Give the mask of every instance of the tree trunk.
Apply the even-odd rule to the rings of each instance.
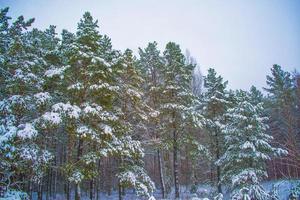
[[[81,192],[80,183],[77,183],[75,189],[75,200],[80,200],[81,194]]]
[[[54,177],[54,184],[53,182],[54,186],[53,193],[54,199],[56,199],[57,187],[57,173],[58,173],[56,169],[55,168]]]
[[[42,183],[39,183],[38,186],[38,200],[42,200],[42,194],[43,196],[42,191]],[[41,182],[42,182],[42,181],[41,180]]]
[[[175,198],[178,199],[179,199],[179,185],[178,168],[178,146],[176,134],[176,130],[174,130],[173,133],[173,160],[174,176],[175,193]]]
[[[99,178],[100,180],[100,175],[98,175],[97,179],[96,180],[96,200],[99,200],[100,197],[99,196],[100,189],[99,191],[100,184],[100,182]],[[97,169],[98,167],[97,171],[99,172],[99,174],[101,174],[100,167],[100,162],[101,164],[100,158],[97,164]]]
[[[217,183],[218,193],[222,193],[221,178],[221,171],[220,166],[217,166]],[[218,136],[216,133],[216,160],[219,160],[220,158],[220,150]]]
[[[49,196],[51,195],[51,186],[52,186],[51,182],[52,176],[51,169],[49,169],[48,172],[47,182],[46,189],[47,190],[46,193],[46,200],[49,200]]]
[[[99,181],[97,177],[96,186],[96,200],[99,200],[99,184],[100,186]]]
[[[32,200],[33,199],[32,196],[33,185],[32,181],[29,181],[29,199]]]
[[[75,193],[75,200],[80,200],[81,194],[80,182],[78,182],[77,184],[76,182]],[[83,143],[81,139],[80,138],[78,142],[77,155],[77,161],[79,161],[82,155],[82,143]]]
[[[164,164],[163,166],[163,161],[161,153],[161,152],[158,148],[157,154],[158,152],[158,157],[159,173],[160,181],[161,185],[162,195],[163,200],[165,197],[165,185],[164,181],[163,168]]]
[[[122,191],[122,186],[120,180],[118,183],[118,192],[119,200],[123,200]]]
[[[49,192],[50,194],[49,189],[49,175],[47,178],[48,180],[46,182],[46,188],[45,186],[46,190],[45,193],[46,191],[46,200],[49,200]]]
[[[212,161],[210,164],[210,171],[209,176],[211,184],[212,183],[214,183],[214,164]]]
[[[274,174],[274,177],[273,177],[276,181],[278,179],[276,165],[275,161],[273,158],[272,162]]]
[[[123,200],[123,197],[124,193],[122,184],[119,178],[118,183],[118,188],[119,200]],[[120,169],[123,165],[123,161],[122,157],[116,161],[118,161],[118,165]]]
[[[65,185],[65,189],[66,197],[67,200],[70,200],[70,185],[68,181]]]
[[[94,198],[94,182],[93,178],[90,182],[90,200],[93,200]]]
[[[218,189],[218,193],[222,193],[221,177],[220,167],[221,166],[217,166],[217,180],[218,184],[217,182]]]

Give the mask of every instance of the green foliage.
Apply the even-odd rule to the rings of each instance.
[[[266,161],[271,160],[272,157],[276,156],[287,155],[286,151],[280,148],[276,148],[271,145],[272,139],[274,138],[266,133],[268,126],[266,123],[268,118],[264,116],[264,108],[262,103],[256,104],[251,95],[244,91],[239,91],[236,93],[238,101],[237,106],[230,108],[226,114],[228,120],[229,120],[226,126],[224,126],[223,132],[225,136],[226,151],[218,161],[217,164],[223,168],[222,181],[229,182],[233,190],[233,198],[237,198],[243,196],[247,196],[247,198],[266,199],[266,193],[260,185],[260,181],[267,176],[266,165]]]

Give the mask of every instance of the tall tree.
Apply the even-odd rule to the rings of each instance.
[[[142,74],[145,79],[144,84],[144,99],[149,107],[150,109],[150,114],[149,119],[147,125],[147,130],[149,138],[155,141],[154,143],[157,150],[157,155],[159,171],[160,184],[162,192],[162,198],[165,198],[166,194],[166,190],[164,174],[163,149],[163,143],[159,140],[161,139],[160,126],[160,107],[163,78],[162,76],[163,60],[160,54],[160,52],[157,48],[157,42],[153,42],[148,44],[148,46],[144,50],[140,48],[139,51],[140,58],[138,62],[138,65],[141,70]],[[157,145],[157,140],[159,141]]]
[[[63,131],[68,134],[67,141],[70,145],[75,145],[76,151],[70,149],[70,158],[64,167],[66,173],[70,182],[74,182],[76,186],[75,191],[75,199],[80,199],[80,183],[84,180],[92,180],[97,174],[95,165],[101,156],[107,156],[114,151],[113,144],[117,138],[114,134],[114,130],[113,126],[116,124],[117,118],[113,110],[113,100],[116,95],[116,86],[113,85],[112,70],[112,63],[104,59],[100,52],[100,44],[101,36],[98,31],[97,21],[94,21],[90,13],[85,13],[83,17],[78,24],[76,36],[73,36],[65,31],[62,45],[69,48],[63,49],[65,65],[64,67],[50,69],[46,75],[50,78],[61,77],[63,84],[61,84],[59,89],[61,95],[58,102],[52,106],[52,110],[44,115],[45,120],[51,119],[50,123],[64,122]]]
[[[292,170],[294,167],[297,172],[299,169],[300,160],[298,158],[300,155],[299,147],[300,145],[297,141],[299,141],[299,134],[297,134],[297,112],[296,87],[294,78],[290,73],[285,71],[278,65],[274,65],[271,69],[271,75],[267,75],[267,88],[263,88],[268,92],[267,104],[266,108],[268,113],[270,117],[270,124],[272,132],[277,141],[284,145],[284,146],[290,152],[288,156],[283,159],[287,160],[284,162],[286,167],[286,175],[290,177],[292,176]]]
[[[173,155],[173,170],[175,190],[175,198],[179,198],[179,164],[178,159],[179,153],[179,149],[183,141],[188,141],[184,139],[188,136],[187,129],[188,125],[192,125],[196,126],[200,125],[201,118],[194,110],[193,104],[195,103],[195,97],[192,93],[191,87],[192,73],[194,65],[185,65],[185,58],[181,51],[180,46],[170,41],[166,46],[164,53],[165,65],[163,69],[163,92],[162,90],[163,97],[161,105],[163,133],[166,138],[165,143],[170,145]]]
[[[218,166],[222,166],[223,172],[221,177],[223,182],[229,182],[233,191],[232,195],[232,199],[267,199],[268,195],[260,184],[260,181],[267,176],[266,165],[266,161],[271,159],[272,156],[279,156],[288,153],[284,150],[279,148],[272,147],[271,144],[273,137],[266,133],[268,126],[266,123],[267,117],[263,114],[264,109],[262,103],[255,104],[251,103],[253,101],[248,93],[243,91],[238,91],[237,94],[238,104],[233,108],[228,109],[226,115],[229,121],[224,127],[223,131],[225,136],[226,151],[217,162]]]
[[[114,156],[123,158],[128,160],[132,160],[132,165],[123,169],[119,175],[121,181],[131,184],[136,187],[138,194],[149,196],[153,189],[150,180],[140,166],[134,165],[137,159],[143,157],[143,152],[140,143],[132,138],[129,134],[126,134],[127,127],[122,118],[124,116],[117,100],[120,97],[118,93],[122,91],[117,78],[118,75],[117,70],[120,60],[119,53],[111,48],[110,39],[106,36],[99,35],[97,21],[93,20],[92,16],[87,12],[83,16],[78,25],[76,36],[64,31],[62,44],[65,48],[61,48],[65,66],[48,70],[46,74],[50,78],[60,78],[62,83],[57,85],[60,96],[50,111],[44,114],[43,118],[51,124],[61,124],[60,128],[67,134],[67,145],[76,149],[69,148],[69,158],[65,164],[64,169],[69,181],[75,183],[75,200],[81,199],[81,183],[85,180],[89,180],[91,184],[90,190],[93,191],[93,183],[96,176],[98,176],[97,164],[102,157]],[[89,198],[93,198],[92,192]]]
[[[50,49],[40,43],[36,44],[34,37],[30,37],[37,33],[37,38],[40,39],[47,36],[48,30],[45,32],[35,30],[28,32],[24,31],[33,23],[33,19],[26,21],[22,15],[18,19],[10,25],[9,22],[10,17],[7,16],[8,8],[4,8],[0,13],[1,33],[1,79],[1,93],[0,114],[1,126],[0,130],[1,172],[1,185],[5,185],[8,192],[12,189],[27,191],[26,187],[33,182],[37,183],[41,188],[41,182],[44,175],[45,169],[52,157],[49,151],[45,148],[45,144],[37,141],[42,141],[43,134],[39,130],[37,126],[37,119],[43,111],[47,103],[51,97],[48,93],[44,91],[43,85],[44,83],[43,74],[48,67],[46,57]],[[39,199],[41,199],[41,194],[39,191]]]
[[[214,69],[210,68],[207,75],[204,79],[204,85],[205,91],[203,95],[202,103],[203,109],[202,111],[206,121],[205,125],[205,129],[209,135],[210,141],[210,146],[212,157],[213,155],[212,162],[212,171],[215,166],[216,168],[218,193],[222,193],[221,180],[221,171],[220,167],[215,165],[215,162],[219,159],[223,152],[223,148],[224,142],[222,132],[222,127],[226,119],[224,115],[226,112],[229,103],[227,99],[226,92],[227,81],[223,81],[222,77],[217,75],[216,71]]]
[[[131,152],[134,156],[127,155],[126,152],[121,154],[119,158],[119,163],[121,172],[120,179],[124,183],[120,183],[120,186],[127,186],[127,185],[135,187],[137,194],[147,196],[153,192],[154,184],[147,175],[143,167],[143,150],[140,142],[143,138],[142,134],[146,129],[145,125],[148,120],[147,105],[142,101],[143,93],[142,87],[143,81],[141,74],[136,67],[137,63],[135,58],[133,55],[131,50],[126,49],[121,59],[121,64],[118,70],[118,79],[119,91],[121,91],[118,96],[118,103],[121,112],[119,119],[124,128],[122,137],[125,144],[131,141],[136,145],[136,152]],[[124,191],[119,191],[119,199],[122,199],[121,194]]]

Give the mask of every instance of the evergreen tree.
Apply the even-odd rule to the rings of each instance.
[[[132,186],[135,188],[138,195],[149,196],[149,194],[153,192],[154,188],[154,184],[145,172],[142,159],[144,154],[140,142],[139,142],[142,138],[141,134],[145,131],[146,127],[144,125],[148,120],[148,116],[146,113],[147,107],[142,100],[143,95],[142,88],[143,80],[139,72],[136,67],[136,60],[131,51],[127,48],[122,56],[120,68],[118,68],[118,84],[121,91],[118,96],[119,104],[121,112],[119,119],[124,128],[123,133],[122,140],[124,144],[129,146],[133,144],[126,144],[129,142],[136,145],[136,152],[131,152],[134,156],[129,155],[123,152],[120,156],[120,168],[121,172],[119,176],[122,186]],[[119,194],[119,199],[122,199],[121,194],[121,190]]]
[[[294,90],[293,83],[293,78],[292,78],[290,73],[288,72],[283,71],[279,65],[274,65],[271,69],[272,76],[268,75],[267,76],[267,82],[268,88],[264,88],[266,91],[270,93],[270,96],[273,101],[278,101],[276,102],[280,105],[289,104],[293,101],[293,88]]]
[[[285,165],[287,176],[291,177],[292,175],[293,166],[295,165],[295,160],[298,160],[298,164],[300,163],[298,158],[300,154],[299,148],[300,144],[299,142],[298,125],[297,101],[296,98],[296,89],[294,77],[288,72],[284,71],[279,65],[274,65],[271,69],[271,75],[267,75],[267,88],[263,88],[268,92],[268,97],[266,100],[266,109],[270,118],[269,123],[272,131],[272,135],[282,144],[287,148],[290,153],[285,159]],[[294,170],[298,171],[297,166]]]
[[[2,10],[0,15],[1,27],[1,43],[1,92],[0,115],[1,125],[0,129],[1,173],[1,181],[5,186],[7,190],[16,189],[25,191],[28,185],[30,188],[32,182],[36,183],[40,186],[46,168],[52,157],[51,153],[46,149],[43,143],[37,142],[42,140],[43,134],[38,128],[37,121],[51,97],[43,88],[44,82],[43,75],[48,66],[46,58],[50,51],[51,47],[46,47],[44,44],[36,42],[45,37],[51,38],[47,36],[48,29],[44,32],[35,29],[29,32],[24,31],[33,23],[33,19],[26,21],[21,15],[11,26],[8,21],[11,17],[7,17],[8,8]],[[24,181],[19,181],[20,177],[24,177]]]
[[[271,159],[272,156],[278,156],[286,153],[286,151],[271,146],[272,136],[266,134],[268,126],[266,123],[267,117],[265,117],[263,113],[264,110],[262,102],[255,105],[251,103],[251,99],[249,94],[243,91],[237,91],[237,97],[238,101],[237,105],[233,108],[228,109],[226,115],[229,121],[224,130],[226,149],[225,153],[220,158],[217,163],[223,170],[222,177],[222,181],[231,183],[233,191],[232,195],[232,199],[268,199],[268,195],[264,190],[260,184],[260,181],[267,176],[266,167],[266,161]]]
[[[217,74],[214,69],[210,68],[207,75],[204,79],[204,90],[202,102],[203,109],[202,111],[206,121],[205,125],[205,129],[209,135],[210,141],[210,145],[211,153],[213,157],[212,160],[212,170],[215,166],[215,162],[219,159],[223,152],[223,139],[222,130],[223,126],[226,122],[225,114],[229,103],[227,99],[226,91],[227,81],[223,81],[223,79],[221,76],[217,76]],[[217,180],[218,193],[222,193],[221,182],[221,170],[219,166],[216,166]]]
[[[162,119],[162,130],[165,138],[166,138],[165,143],[171,147],[173,155],[174,184],[175,186],[175,198],[179,198],[179,162],[178,164],[179,149],[183,141],[187,141],[188,134],[187,129],[188,126],[199,126],[202,118],[194,109],[193,105],[196,99],[192,93],[191,86],[193,65],[185,65],[185,59],[179,46],[173,42],[169,42],[166,46],[164,53],[165,65],[163,71],[163,97],[161,105]]]
[[[261,91],[256,88],[255,86],[251,86],[249,94],[250,96],[251,103],[255,105],[264,101],[264,97]]]
[[[80,199],[81,184],[83,180],[89,180],[93,186],[93,180],[98,174],[96,165],[101,157],[113,156],[125,158],[134,162],[137,158],[141,158],[143,154],[140,143],[132,139],[125,131],[121,118],[123,115],[117,102],[118,94],[121,90],[117,83],[116,75],[116,67],[119,62],[119,53],[112,49],[108,38],[99,34],[97,22],[93,20],[92,16],[87,11],[79,22],[77,32],[75,36],[65,31],[63,33],[62,49],[63,61],[65,66],[48,70],[46,74],[50,78],[60,78],[62,83],[57,85],[61,95],[58,99],[62,102],[57,102],[52,106],[52,110],[43,116],[44,119],[49,120],[48,124],[60,124],[67,136],[68,147],[76,146],[76,151],[69,147],[69,158],[64,167],[64,169],[69,181],[75,183],[75,200]],[[131,169],[125,168],[120,175],[122,181],[131,183],[136,187],[138,194],[149,196],[152,190],[152,185],[142,187],[141,185],[150,181],[142,169],[134,165]],[[133,174],[137,177],[133,184],[132,181]],[[104,42],[105,46],[101,46]]]
[[[141,70],[143,78],[145,79],[143,87],[144,89],[144,100],[149,108],[149,113],[147,125],[147,136],[152,140],[154,140],[154,148],[157,149],[157,155],[159,168],[160,184],[162,192],[162,198],[165,198],[166,194],[166,190],[164,174],[163,150],[163,144],[161,141],[161,135],[160,128],[161,130],[160,121],[160,116],[161,112],[160,108],[161,98],[162,85],[163,81],[162,73],[163,65],[163,58],[161,57],[160,52],[157,48],[157,42],[153,42],[148,44],[148,45],[144,50],[140,48],[139,51],[140,58],[138,62],[138,65]]]
[[[274,145],[283,145],[290,153],[280,165],[280,173],[286,173],[290,177],[299,175],[299,131],[300,87],[299,74],[286,72],[278,65],[274,65],[267,77],[267,98],[256,88],[252,85],[250,92],[226,90],[227,82],[212,69],[208,69],[208,74],[204,79],[204,87],[202,91],[202,77],[200,69],[188,51],[184,57],[179,46],[172,42],[168,43],[162,56],[155,42],[149,43],[145,49],[139,49],[139,60],[129,48],[123,52],[114,50],[110,38],[106,35],[101,35],[98,30],[98,23],[87,11],[79,22],[75,34],[63,29],[60,39],[56,33],[55,26],[50,26],[45,31],[35,28],[29,29],[34,20],[25,20],[22,15],[12,22],[8,14],[9,8],[0,9],[0,199],[32,199],[37,192],[37,200],[57,198],[57,194],[66,193],[65,199],[70,200],[74,190],[76,200],[88,195],[90,199],[99,199],[100,190],[104,190],[111,194],[111,190],[119,187],[119,199],[123,200],[126,189],[134,188],[136,194],[151,199],[155,199],[151,195],[155,187],[147,173],[144,162],[152,164],[146,166],[154,180],[160,183],[163,199],[173,185],[174,180],[175,198],[180,198],[179,184],[194,184],[191,190],[196,191],[196,184],[203,179],[202,173],[206,173],[210,169],[212,182],[216,180],[219,194],[212,199],[223,199],[221,183],[230,186],[232,199],[266,199],[279,198],[275,189],[268,195],[260,183],[267,175],[267,169],[277,171],[275,164],[271,169],[268,161],[274,157],[288,153]],[[207,156],[212,160],[202,162]],[[144,157],[144,147],[148,155]]]

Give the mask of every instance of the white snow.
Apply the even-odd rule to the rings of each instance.
[[[51,78],[55,76],[59,76],[61,78],[65,77],[63,76],[63,72],[68,68],[71,66],[65,66],[63,67],[57,68],[53,67],[45,72],[45,76],[49,78]]]
[[[67,89],[70,90],[80,90],[84,88],[82,83],[78,82],[78,83],[73,84],[68,87]]]
[[[31,123],[27,123],[19,126],[20,129],[22,129],[17,132],[17,136],[23,139],[25,139],[29,138],[29,139],[37,135],[38,133],[38,132]]]
[[[104,133],[104,134],[111,135],[112,135],[112,129],[109,125],[103,124],[102,123],[101,127]]]
[[[66,115],[71,118],[76,119],[78,119],[80,115],[81,111],[81,110],[78,106],[74,105],[72,105],[69,103],[58,103],[54,105],[53,104],[52,108],[54,112],[57,112],[62,113]]]
[[[96,104],[87,104],[89,103],[83,105],[83,113],[87,114],[91,114],[97,116],[99,116],[101,112],[103,109],[102,107]]]
[[[35,94],[34,97],[36,101],[37,104],[39,105],[43,105],[48,102],[52,98],[48,92],[42,92]]]
[[[142,93],[139,92],[130,88],[128,90],[127,88],[127,93],[130,95],[140,99],[142,97]]]
[[[60,124],[62,121],[61,117],[60,117],[59,113],[51,112],[46,112],[42,117],[42,119],[51,124],[56,125]]]
[[[149,113],[150,117],[155,118],[159,116],[160,114],[160,112],[158,111],[153,111]]]
[[[117,86],[112,86],[107,83],[100,83],[98,84],[94,84],[89,87],[89,89],[94,90],[106,89],[112,91],[118,91],[119,89],[119,87]]]
[[[84,176],[82,173],[77,170],[75,171],[74,171],[72,175],[68,178],[70,182],[79,183],[83,180]]]
[[[93,139],[95,139],[97,135],[97,133],[92,129],[87,126],[84,125],[79,127],[78,126],[77,130],[76,130],[79,135],[83,137],[89,136]]]

